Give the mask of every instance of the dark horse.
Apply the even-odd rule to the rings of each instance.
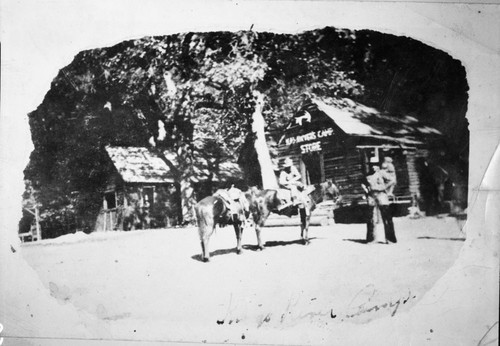
[[[294,211],[289,208],[278,210],[282,202],[278,196],[277,190],[260,190],[254,187],[250,189],[246,195],[249,200],[251,213],[253,217],[258,243],[258,249],[263,251],[264,247],[261,240],[260,232],[271,212],[283,215],[291,216]],[[306,246],[309,242],[308,232],[310,221],[312,211],[315,209],[317,204],[327,200],[339,201],[340,197],[339,189],[329,179],[323,183],[305,187],[305,191],[311,191],[307,196],[305,205],[300,207],[299,211],[301,222],[301,239]]]
[[[244,224],[249,215],[248,202],[244,194],[240,192],[239,202],[235,202],[236,210],[230,210],[223,198],[217,194],[206,197],[198,202],[194,207],[198,225],[198,229],[201,242],[202,252],[202,260],[207,263],[210,259],[210,253],[208,247],[210,237],[214,232],[217,225],[224,226],[230,224],[234,225],[237,241],[237,246],[236,250],[239,255],[241,252],[241,240]]]

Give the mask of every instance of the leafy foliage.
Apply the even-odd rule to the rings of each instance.
[[[465,119],[467,88],[464,68],[445,54],[412,40],[365,31],[354,32],[329,28],[294,35],[289,35],[248,31],[236,32],[189,33],[127,41],[112,47],[81,52],[70,65],[63,68],[55,79],[42,104],[29,116],[35,148],[24,174],[37,192],[37,201],[42,207],[42,218],[47,219],[60,212],[73,215],[80,227],[91,231],[93,224],[89,221],[99,208],[100,197],[109,169],[107,157],[102,149],[104,145],[155,146],[157,150],[175,152],[179,179],[184,189],[189,189],[191,180],[200,172],[200,162],[205,163],[211,173],[208,179],[216,179],[222,162],[236,161],[245,140],[249,138],[254,106],[253,92],[257,90],[265,95],[264,116],[270,132],[280,131],[304,100],[311,97],[336,98],[348,97],[391,112],[414,115],[428,122],[439,125],[450,136],[450,143],[456,144],[459,137],[461,154],[468,150],[467,127]],[[462,136],[453,136],[458,131]]]

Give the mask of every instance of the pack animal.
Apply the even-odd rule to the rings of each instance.
[[[258,244],[257,245],[259,250],[263,250],[264,246],[261,239],[261,229],[264,225],[271,212],[282,215],[290,216],[294,214],[294,209],[290,208],[280,209],[280,205],[284,202],[279,198],[277,190],[262,190],[252,187],[246,195],[249,201],[250,207],[250,211],[253,217]],[[311,214],[318,204],[324,201],[331,200],[338,202],[341,198],[339,190],[332,181],[328,180],[319,184],[304,187],[306,191],[311,191],[305,199],[307,203],[299,208],[299,212],[301,221],[301,238],[305,246],[310,243],[308,235]]]
[[[244,193],[240,191],[237,199],[233,204],[233,209],[228,204],[228,200],[219,193],[206,197],[198,202],[194,207],[198,225],[198,229],[202,248],[202,261],[207,262],[210,260],[209,243],[209,239],[216,229],[217,225],[222,226],[231,224],[234,228],[237,241],[236,251],[238,255],[242,252],[241,241],[244,226],[249,214],[248,202]]]

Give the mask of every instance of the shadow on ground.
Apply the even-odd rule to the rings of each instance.
[[[291,245],[304,245],[304,243],[302,239],[296,239],[298,240],[286,241],[268,241],[263,245],[266,247],[288,246]],[[259,251],[259,249],[257,245],[243,245],[243,248],[247,250],[255,251]],[[309,242],[315,239],[318,239],[315,237],[311,237],[313,238],[309,238]]]
[[[232,253],[237,253],[236,248],[236,247],[233,248],[216,250],[210,253],[210,257],[213,257],[222,255],[226,255]],[[198,255],[193,255],[191,258],[197,261],[202,262],[203,262],[201,254],[196,254]]]
[[[343,239],[343,241],[349,241],[362,244],[367,244],[367,243],[366,239]]]
[[[264,244],[264,246],[270,248],[279,246],[300,245],[304,245],[303,239],[298,239],[291,241],[269,241]],[[210,257],[213,257],[222,255],[226,255],[232,253],[237,253],[236,247],[233,248],[216,250],[210,253]],[[242,247],[244,250],[257,251],[261,251],[257,245],[243,245]],[[201,254],[191,256],[191,258],[199,262],[203,262]],[[309,238],[309,242],[318,238],[313,237]]]
[[[433,237],[425,236],[423,237],[419,237],[416,239],[426,239],[443,240],[460,241],[464,241],[467,239],[463,238],[451,238]]]

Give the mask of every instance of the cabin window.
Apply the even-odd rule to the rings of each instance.
[[[112,209],[116,208],[116,195],[114,191],[110,192],[105,193],[104,198],[104,209]]]

